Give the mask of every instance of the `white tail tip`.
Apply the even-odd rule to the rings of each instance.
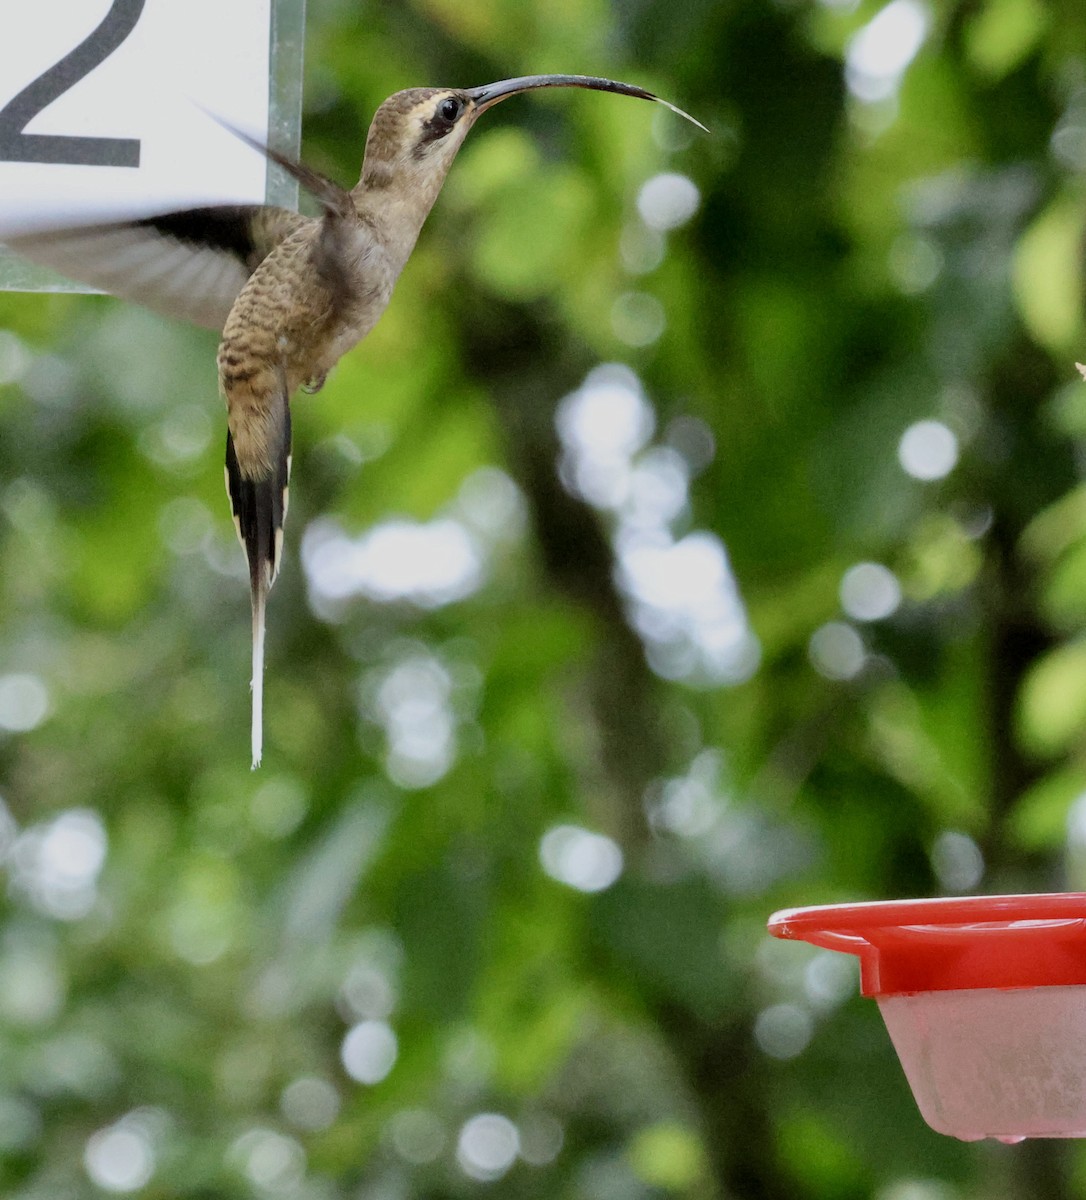
[[[265,595],[262,589],[253,594],[252,603],[253,615],[252,642],[252,721],[251,732],[252,770],[260,767],[262,755],[263,707],[264,643],[265,621]]]

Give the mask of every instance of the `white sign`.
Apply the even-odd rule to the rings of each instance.
[[[18,18],[6,21],[0,43],[0,236],[23,229],[78,224],[216,203],[251,203],[265,200],[267,162],[217,122],[222,121],[265,143],[269,138],[272,0],[39,0],[18,6]]]

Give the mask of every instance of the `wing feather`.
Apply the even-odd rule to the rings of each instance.
[[[137,220],[31,232],[6,238],[6,244],[23,257],[85,284],[144,305],[168,316],[220,331],[236,297],[254,269],[280,241],[311,218],[284,209],[267,206],[219,206],[179,211]]]

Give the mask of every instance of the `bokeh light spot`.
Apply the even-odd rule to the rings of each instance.
[[[392,1070],[398,1056],[398,1043],[395,1033],[387,1023],[379,1020],[369,1019],[359,1023],[348,1031],[341,1046],[341,1060],[349,1076],[358,1082],[368,1085],[374,1085],[385,1079]]]
[[[943,257],[937,245],[931,239],[914,235],[901,235],[895,240],[890,249],[888,263],[890,271],[902,292],[907,295],[914,295],[924,292],[935,283],[943,267]]]
[[[500,1179],[506,1174],[516,1160],[520,1147],[517,1126],[508,1118],[498,1113],[480,1113],[468,1119],[461,1128],[457,1145],[457,1161],[464,1173],[476,1180],[490,1182]]]
[[[540,842],[539,857],[545,872],[553,879],[583,892],[594,893],[605,890],[617,881],[622,872],[623,860],[621,849],[612,839],[574,825],[564,824],[553,827],[544,834]]]
[[[10,947],[0,959],[0,1017],[11,1025],[31,1027],[47,1025],[54,1020],[64,1005],[67,991],[67,981],[57,958],[44,947],[30,944]]]
[[[274,776],[262,784],[253,794],[250,804],[250,819],[255,829],[269,839],[280,839],[288,836],[297,828],[304,818],[308,809],[309,799],[305,786],[293,776]]]
[[[768,1007],[760,1012],[756,1018],[754,1030],[756,1041],[764,1053],[774,1058],[784,1060],[795,1058],[805,1050],[813,1034],[813,1022],[808,1012],[796,1004],[784,1003]]]
[[[280,1098],[280,1108],[286,1120],[296,1127],[305,1131],[319,1131],[330,1127],[338,1115],[340,1107],[340,1097],[335,1087],[325,1079],[313,1076],[303,1076],[294,1080],[284,1088]]]
[[[656,297],[644,292],[631,291],[621,294],[615,301],[611,313],[612,328],[617,338],[628,346],[639,348],[651,345],[660,338],[666,327],[666,314],[662,304]]]
[[[846,570],[840,585],[840,600],[845,613],[856,621],[874,621],[883,619],[893,614],[901,603],[901,587],[894,573],[881,564],[870,562],[861,562]]]
[[[28,1099],[12,1094],[0,1093],[0,1153],[11,1154],[28,1150],[39,1140],[43,1131],[43,1123],[41,1114],[37,1106]]]
[[[474,593],[483,580],[483,556],[472,534],[461,522],[449,517],[440,517],[426,523],[397,518],[381,522],[357,537],[348,536],[333,519],[314,521],[303,535],[302,558],[310,588],[317,601],[336,602],[361,597],[380,603],[407,601],[423,608],[437,608]]]
[[[645,275],[656,269],[663,261],[666,250],[666,240],[660,231],[647,228],[642,222],[629,222],[620,236],[619,247],[620,259],[625,270],[632,275]]]
[[[164,505],[159,514],[158,525],[163,542],[174,553],[180,555],[194,554],[205,549],[213,537],[214,527],[212,515],[205,505],[193,497],[184,496],[175,498]]]
[[[227,1152],[227,1159],[242,1172],[251,1184],[258,1189],[275,1192],[289,1192],[300,1183],[305,1173],[306,1161],[305,1150],[295,1138],[267,1128],[255,1128],[243,1133],[232,1143]]]
[[[903,1179],[894,1181],[876,1193],[874,1200],[960,1200],[962,1194],[953,1185],[936,1179]]]
[[[29,673],[13,673],[0,676],[0,729],[12,732],[26,732],[35,728],[42,723],[48,714],[50,707],[49,694],[43,681],[37,675]]]
[[[432,786],[448,772],[456,757],[456,720],[451,705],[453,681],[449,671],[441,661],[425,651],[410,651],[391,667],[368,677],[363,686],[364,704],[369,716],[384,728],[387,741],[385,768],[390,779],[403,789],[417,789]]]
[[[676,541],[657,532],[643,533],[632,529],[618,540],[619,580],[631,602],[634,625],[649,644],[649,661],[655,671],[663,677],[710,685],[742,682],[753,674],[760,660],[760,648],[750,629],[723,543],[712,533],[697,530]]]
[[[388,1136],[394,1150],[404,1161],[416,1165],[423,1165],[435,1161],[444,1149],[446,1138],[445,1128],[441,1121],[434,1113],[424,1109],[405,1109],[394,1114],[388,1125]]]
[[[959,454],[957,437],[943,422],[935,420],[925,420],[914,423],[906,429],[899,442],[898,455],[901,466],[910,476],[923,481],[931,481],[943,478],[956,466]]]
[[[983,854],[974,839],[965,833],[954,831],[943,831],[935,840],[930,855],[933,869],[941,885],[947,892],[954,893],[968,892],[977,887],[984,875],[985,866]]]
[[[133,1192],[145,1187],[153,1175],[155,1163],[153,1148],[147,1131],[137,1124],[133,1125],[120,1122],[95,1133],[88,1139],[84,1152],[84,1166],[91,1181],[104,1190],[119,1193]]]
[[[564,1131],[561,1122],[550,1113],[539,1111],[526,1113],[518,1122],[519,1144],[520,1159],[531,1166],[542,1167],[548,1166],[557,1159],[564,1141]]]
[[[825,1011],[834,1009],[854,995],[857,988],[857,964],[855,959],[837,952],[819,951],[807,963],[803,972],[803,994],[816,1010]]]
[[[626,367],[610,364],[590,372],[583,385],[560,402],[556,417],[556,427],[564,452],[560,466],[564,480],[572,492],[597,507],[618,508],[628,493],[632,457],[651,440],[655,425],[655,415],[642,390],[637,376]]]
[[[104,826],[97,813],[86,809],[74,809],[60,814],[47,823],[30,827],[17,837],[10,850],[13,882],[16,889],[26,895],[37,908],[50,916],[65,920],[77,920],[87,915],[96,900],[98,877],[105,861],[108,843]]]
[[[394,987],[386,971],[376,963],[368,960],[358,962],[352,966],[341,988],[341,996],[349,1012],[356,1018],[387,1018],[394,1009],[396,996]]]
[[[689,221],[700,205],[700,193],[695,183],[686,176],[678,173],[667,172],[653,176],[641,187],[637,200],[637,208],[643,222],[651,229],[658,231],[668,231],[679,227]]]
[[[903,74],[920,49],[927,35],[930,19],[927,9],[917,0],[892,0],[853,36],[846,53],[846,82],[853,95],[865,102],[886,100],[895,94]]]
[[[852,626],[844,622],[828,622],[812,633],[808,648],[809,658],[816,670],[827,678],[840,681],[852,679],[860,673],[866,663],[866,652],[862,638]]]

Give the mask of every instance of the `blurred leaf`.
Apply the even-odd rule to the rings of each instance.
[[[299,862],[283,889],[284,933],[287,938],[298,941],[329,938],[339,921],[343,910],[357,889],[368,866],[377,855],[390,820],[389,805],[379,798],[356,796],[337,822]]]
[[[1037,660],[1024,681],[1018,715],[1018,726],[1024,745],[1035,754],[1050,757],[1068,749],[1079,741],[1086,723],[1086,640],[1076,640],[1060,646]]]
[[[1024,849],[1031,852],[1046,851],[1059,851],[1067,838],[1067,815],[1072,803],[1086,792],[1086,769],[1073,766],[1048,773],[1020,796],[1008,823],[1008,831]]]
[[[1023,319],[1037,340],[1055,352],[1070,354],[1082,336],[1084,318],[1082,282],[1082,248],[1086,222],[1079,199],[1072,196],[1060,197],[1041,213],[1021,238],[1014,258],[1013,275],[1015,298]]]
[[[651,1187],[662,1189],[670,1193],[689,1193],[705,1178],[708,1165],[702,1145],[694,1132],[676,1123],[668,1122],[644,1128],[636,1134],[629,1148],[630,1161],[638,1177]]]
[[[1049,23],[1049,13],[1041,0],[987,0],[982,9],[973,16],[967,28],[966,46],[971,61],[982,73],[993,78],[1001,78],[1017,67],[1038,45]]]
[[[816,1189],[814,1194],[829,1196],[847,1194],[845,1189],[856,1189],[858,1194],[864,1185],[864,1167],[854,1145],[828,1114],[811,1112],[792,1114],[782,1127],[782,1150],[795,1176]]]
[[[477,278],[489,289],[510,299],[527,300],[547,293],[574,263],[572,257],[592,209],[591,194],[577,174],[552,166],[545,172],[523,176],[504,188],[492,205],[488,220],[478,226],[472,260]]]

